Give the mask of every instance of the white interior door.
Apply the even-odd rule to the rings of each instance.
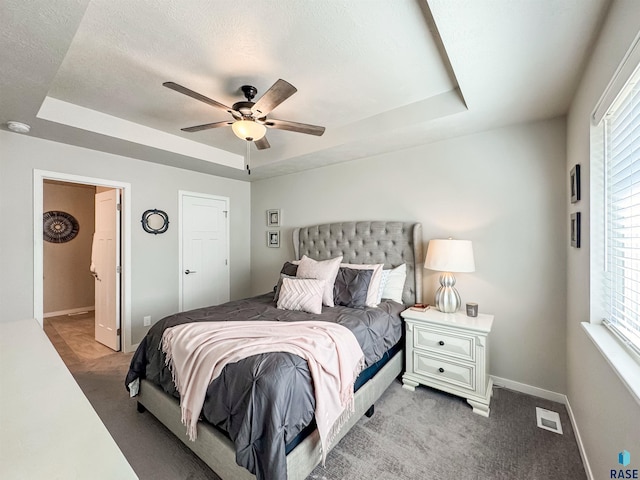
[[[119,190],[114,189],[95,194],[95,230],[93,242],[91,269],[95,279],[95,340],[116,351],[120,351],[120,244],[119,240],[120,229]]]
[[[183,194],[181,198],[181,283],[181,307],[182,311],[223,303],[229,300],[228,234],[227,228],[228,200],[220,197],[198,196],[194,194]]]

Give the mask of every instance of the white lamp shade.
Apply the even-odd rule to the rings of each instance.
[[[266,132],[266,127],[263,125],[254,121],[248,120],[238,120],[232,124],[232,129],[235,135],[240,138],[249,141],[256,141],[261,139],[265,136]]]
[[[433,239],[429,241],[424,267],[431,270],[447,272],[475,272],[475,264],[471,241],[467,240],[439,239]]]

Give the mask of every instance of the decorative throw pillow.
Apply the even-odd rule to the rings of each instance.
[[[290,276],[296,276],[298,266],[296,263],[287,261],[288,262],[285,262],[280,272],[282,274],[284,274]]]
[[[368,288],[366,306],[373,307],[377,307],[380,302],[379,294],[380,292],[380,284],[382,279],[382,275],[384,264],[348,264],[344,263],[339,266],[345,268],[368,270],[372,270],[372,277]]]
[[[282,285],[277,303],[277,309],[305,311],[309,313],[320,314],[322,311],[322,302],[326,281],[317,279],[290,278],[286,277],[282,279]]]
[[[366,305],[367,294],[373,271],[374,270],[354,269],[341,267],[337,274],[334,286],[334,304],[354,308],[364,308]]]
[[[277,284],[274,288],[274,302],[278,302],[279,297],[282,285],[282,280],[285,278],[294,278],[295,280],[296,276],[294,275],[289,275],[282,273],[281,272],[280,277],[280,278]]]
[[[382,298],[390,299],[399,303],[403,303],[402,299],[406,277],[406,264],[402,264],[390,270],[382,294]]]
[[[333,294],[333,288],[340,264],[343,257],[341,256],[329,260],[321,261],[317,261],[303,255],[298,268],[296,276],[299,278],[309,278],[325,280],[325,288],[322,303],[327,306],[334,307]]]

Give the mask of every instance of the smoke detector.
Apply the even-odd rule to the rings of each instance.
[[[14,132],[19,133],[28,133],[31,129],[30,125],[21,122],[13,121],[8,121],[7,124],[8,129]]]

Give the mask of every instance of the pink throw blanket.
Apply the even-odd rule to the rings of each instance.
[[[364,366],[364,355],[353,333],[347,328],[335,323],[316,321],[293,322],[245,321],[230,321],[226,322],[198,322],[179,325],[165,330],[161,345],[181,399],[182,422],[187,426],[187,434],[192,441],[196,439],[196,425],[203,407],[208,386],[221,372],[225,365],[253,355],[270,352],[288,352],[298,355],[307,361],[314,384],[316,405],[315,416],[321,443],[323,466],[330,445],[336,434],[354,411],[354,381]]]

